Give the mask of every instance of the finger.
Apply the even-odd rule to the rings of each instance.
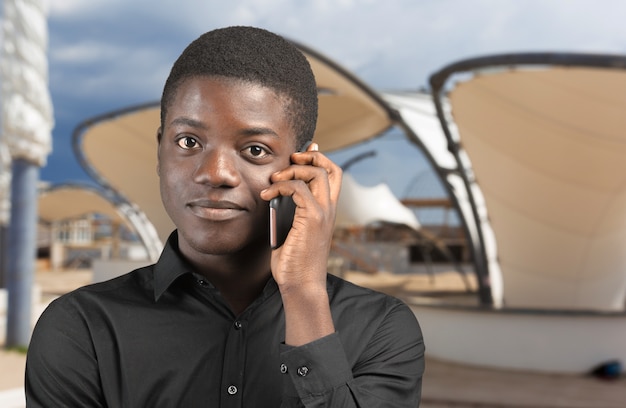
[[[337,200],[340,192],[342,177],[342,169],[331,160],[323,154],[314,150],[309,150],[305,152],[296,153],[292,155],[292,162],[296,165],[308,165],[314,167],[322,168],[326,171],[329,185],[330,187],[330,196],[333,201]],[[277,180],[283,178],[279,177]]]
[[[286,179],[274,181],[270,187],[262,194],[262,198],[267,199],[271,199],[273,194],[291,196],[296,204],[301,207],[307,206],[307,201],[311,199],[324,208],[331,208],[332,202],[327,175],[323,169],[312,169],[311,166],[306,166],[305,174],[298,175],[297,171],[282,174]],[[317,176],[311,173],[319,173]],[[292,175],[295,177],[288,177]]]
[[[283,182],[291,180],[298,180],[304,182],[308,187],[319,202],[332,200],[332,196],[330,186],[329,176],[325,169],[320,167],[316,167],[309,165],[293,165],[279,173],[272,175],[272,182],[274,183]]]

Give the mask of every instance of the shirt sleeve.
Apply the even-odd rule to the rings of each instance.
[[[356,363],[351,367],[338,332],[300,347],[290,347],[282,344],[281,358],[284,362],[281,366],[281,372],[289,379],[284,382],[283,408],[302,406],[309,408],[328,407],[369,407],[374,408],[393,407],[397,408],[408,407],[415,408],[420,405],[422,376],[425,368],[424,359],[424,345],[422,333],[414,315],[406,305],[400,303],[386,317],[376,331],[373,338],[363,340],[368,342],[367,347]]]
[[[96,357],[87,325],[79,310],[74,307],[68,307],[68,302],[62,298],[52,303],[44,312],[37,323],[28,349],[25,380],[26,406],[30,408],[59,406],[68,407],[100,407],[104,406]]]

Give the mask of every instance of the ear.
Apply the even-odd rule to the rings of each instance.
[[[160,151],[162,135],[162,129],[160,126],[157,130],[157,135],[156,133],[157,141],[157,160],[156,171],[158,176],[160,177]]]

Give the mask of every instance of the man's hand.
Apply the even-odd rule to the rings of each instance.
[[[292,196],[296,206],[293,226],[284,244],[272,253],[271,267],[273,276],[279,287],[284,304],[286,320],[286,343],[295,346],[304,344],[334,332],[326,287],[327,262],[334,228],[336,207],[341,185],[342,169],[318,151],[318,145],[314,143],[304,152],[294,153],[291,158],[293,165],[271,176],[272,185],[261,193],[262,198],[268,200],[278,195]]]

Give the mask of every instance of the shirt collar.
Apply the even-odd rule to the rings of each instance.
[[[179,251],[178,238],[177,230],[175,230],[169,236],[159,259],[155,265],[154,270],[154,298],[156,302],[180,276],[189,274],[198,277],[194,270],[182,256]],[[278,286],[271,275],[265,286],[261,296],[262,300],[266,299],[272,295],[278,290]]]
[[[179,277],[193,272],[192,268],[188,264],[181,255],[178,250],[178,237],[176,229],[170,235],[163,250],[159,259],[154,268],[154,297],[157,302],[162,295]]]

